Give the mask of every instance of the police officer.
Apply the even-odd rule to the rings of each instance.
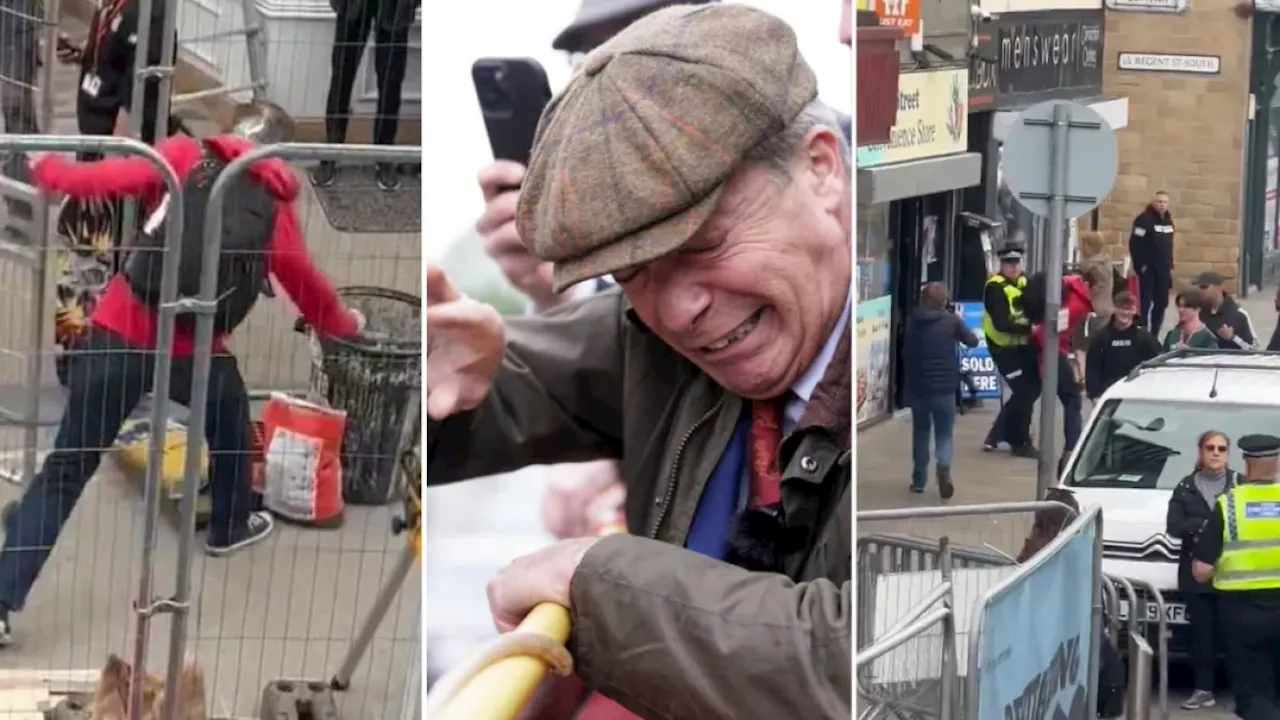
[[[1277,699],[1277,675],[1280,671],[1280,484],[1276,483],[1280,454],[1280,438],[1262,434],[1244,435],[1237,443],[1246,462],[1244,479],[1218,497],[1213,514],[1199,534],[1192,553],[1192,573],[1197,582],[1206,582],[1212,577],[1213,587],[1220,593],[1221,613],[1236,701],[1236,715],[1247,720],[1280,720],[1280,703]]]
[[[1022,249],[1018,244],[1008,243],[999,249],[1000,272],[989,278],[984,289],[982,326],[989,353],[998,370],[1010,388],[1011,396],[1001,409],[984,443],[984,450],[995,451],[1000,441],[1008,441],[1016,456],[1037,458],[1037,451],[1031,444],[1030,429],[1035,401],[1041,389],[1034,348],[1030,344],[1031,327],[1023,308],[1023,294],[1028,280],[1021,272]]]

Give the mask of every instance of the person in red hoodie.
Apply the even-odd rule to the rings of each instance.
[[[1078,375],[1069,361],[1072,337],[1076,328],[1087,319],[1092,310],[1092,304],[1089,285],[1081,275],[1064,275],[1062,287],[1062,307],[1066,312],[1066,323],[1058,329],[1058,370],[1057,395],[1063,409],[1064,444],[1059,463],[1060,469],[1081,436],[1083,421],[1082,402]],[[1032,329],[1031,342],[1040,354],[1039,364],[1043,368],[1043,324],[1035,324]]]
[[[156,348],[158,321],[153,299],[138,297],[138,280],[125,270],[112,277],[92,314],[83,343],[68,365],[68,400],[53,448],[7,521],[5,543],[0,555],[0,646],[11,642],[10,612],[19,612],[77,501],[121,427],[150,388],[158,352],[172,352],[171,398],[189,404],[193,369],[194,324],[189,317],[178,318],[172,348]],[[249,445],[250,405],[244,381],[225,339],[273,277],[315,331],[328,336],[352,336],[360,332],[360,316],[346,309],[328,280],[311,262],[294,209],[300,183],[285,162],[274,159],[253,163],[243,183],[269,212],[259,214],[259,241],[267,250],[256,275],[237,276],[235,288],[252,288],[233,319],[216,328],[206,409],[212,505],[206,552],[223,557],[266,538],[274,528],[270,514],[253,510]],[[144,232],[155,236],[168,203],[165,184],[157,167],[144,158],[115,158],[83,163],[51,155],[32,159],[33,181],[46,191],[82,198],[138,197],[150,216]],[[156,149],[184,182],[184,199],[206,188],[225,164],[257,146],[253,140],[230,133],[201,140],[179,134],[157,143]],[[235,244],[235,235],[255,226],[242,218],[247,205],[229,200],[224,211],[224,243]],[[186,207],[189,224],[182,238],[184,256],[202,243],[201,208]],[[198,282],[198,265],[195,279],[184,276],[179,283],[189,293]]]

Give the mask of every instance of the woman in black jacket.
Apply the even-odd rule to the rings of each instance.
[[[1213,706],[1215,701],[1213,693],[1215,672],[1216,640],[1219,623],[1217,596],[1211,584],[1196,582],[1191,573],[1191,553],[1200,533],[1211,517],[1218,497],[1238,482],[1239,474],[1227,468],[1228,437],[1220,431],[1210,430],[1202,433],[1197,442],[1197,459],[1195,472],[1180,481],[1172,493],[1167,511],[1166,532],[1181,541],[1178,569],[1178,589],[1185,599],[1191,630],[1191,655],[1194,677],[1194,692],[1181,708],[1189,710]]]

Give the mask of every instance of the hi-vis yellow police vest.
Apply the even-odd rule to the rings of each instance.
[[[1219,497],[1217,501],[1223,512],[1224,524],[1223,552],[1215,566],[1213,584],[1215,589],[1225,591],[1242,591],[1280,589],[1280,484],[1244,482],[1234,487]]]
[[[1025,315],[1017,305],[1017,301],[1021,296],[1027,282],[1025,276],[1019,276],[1016,281],[1010,281],[1003,275],[995,274],[987,282],[988,287],[993,284],[1001,287],[1009,306],[1010,317],[1016,322],[1026,322]],[[989,315],[984,309],[981,326],[988,346],[1005,347],[1023,345],[1028,342],[1028,336],[1021,336],[1013,335],[997,330],[994,326]]]

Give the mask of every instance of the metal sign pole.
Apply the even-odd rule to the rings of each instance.
[[[1039,454],[1037,462],[1037,498],[1042,498],[1054,481],[1056,466],[1054,447],[1056,414],[1053,404],[1058,384],[1059,314],[1062,300],[1063,260],[1063,239],[1066,229],[1065,210],[1065,196],[1067,192],[1067,141],[1070,118],[1069,108],[1063,105],[1055,105],[1053,109],[1050,162],[1051,176],[1049,191],[1049,226],[1047,247],[1046,306],[1043,326],[1042,379],[1039,444]]]
[[[1015,199],[1031,213],[1048,219],[1045,317],[1042,326],[1042,352],[1039,445],[1035,496],[1040,499],[1054,483],[1057,470],[1055,447],[1056,411],[1055,403],[1059,379],[1059,333],[1061,319],[1064,245],[1068,221],[1093,210],[1111,191],[1118,169],[1118,150],[1114,134],[1103,118],[1088,107],[1067,101],[1055,100],[1034,105],[1019,114],[1006,140],[1003,152],[1005,180]]]

